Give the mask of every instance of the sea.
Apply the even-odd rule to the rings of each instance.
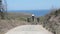
[[[43,16],[49,13],[51,11],[47,10],[11,10],[7,12],[18,12],[29,13],[34,14],[36,16]]]

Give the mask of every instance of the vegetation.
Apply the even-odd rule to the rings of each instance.
[[[47,14],[47,15],[39,17],[40,21],[39,19],[39,22],[37,22],[37,17],[35,17],[34,22],[32,21],[31,14],[21,13],[8,13],[8,18],[5,20],[0,20],[0,26],[3,26],[1,27],[0,28],[3,28],[1,29],[0,30],[1,30],[5,31],[6,29],[9,30],[9,29],[20,25],[33,24],[42,24],[44,28],[45,28],[50,31],[54,33],[54,32],[58,34],[59,34],[60,28],[60,9],[57,10],[51,11],[51,13]],[[28,17],[30,22],[27,22],[27,19]],[[0,14],[1,14],[1,13],[0,12]],[[4,15],[3,16],[4,18]]]
[[[42,17],[38,17],[40,18],[40,22],[43,22],[44,20],[44,16],[40,16]]]
[[[60,34],[59,30],[60,32],[60,20],[59,22],[60,18],[60,9],[57,10],[51,11],[51,13],[46,16],[45,17],[44,21],[43,22],[43,26],[48,30],[54,33],[55,34]]]

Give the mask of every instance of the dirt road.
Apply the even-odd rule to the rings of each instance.
[[[19,26],[10,30],[6,33],[4,34],[53,34],[47,30],[46,29],[41,26],[43,25],[22,25],[24,26]]]

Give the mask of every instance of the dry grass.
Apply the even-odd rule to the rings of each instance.
[[[10,19],[12,20],[0,20],[0,34],[3,32],[3,33],[6,32],[11,29],[18,26],[23,25],[29,25],[30,23],[23,21],[16,20]],[[2,31],[2,32],[1,33],[1,31]]]

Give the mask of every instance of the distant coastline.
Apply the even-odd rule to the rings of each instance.
[[[43,16],[47,14],[48,12],[49,14],[49,10],[11,10],[7,12],[17,12],[28,13],[35,14],[35,16]]]

